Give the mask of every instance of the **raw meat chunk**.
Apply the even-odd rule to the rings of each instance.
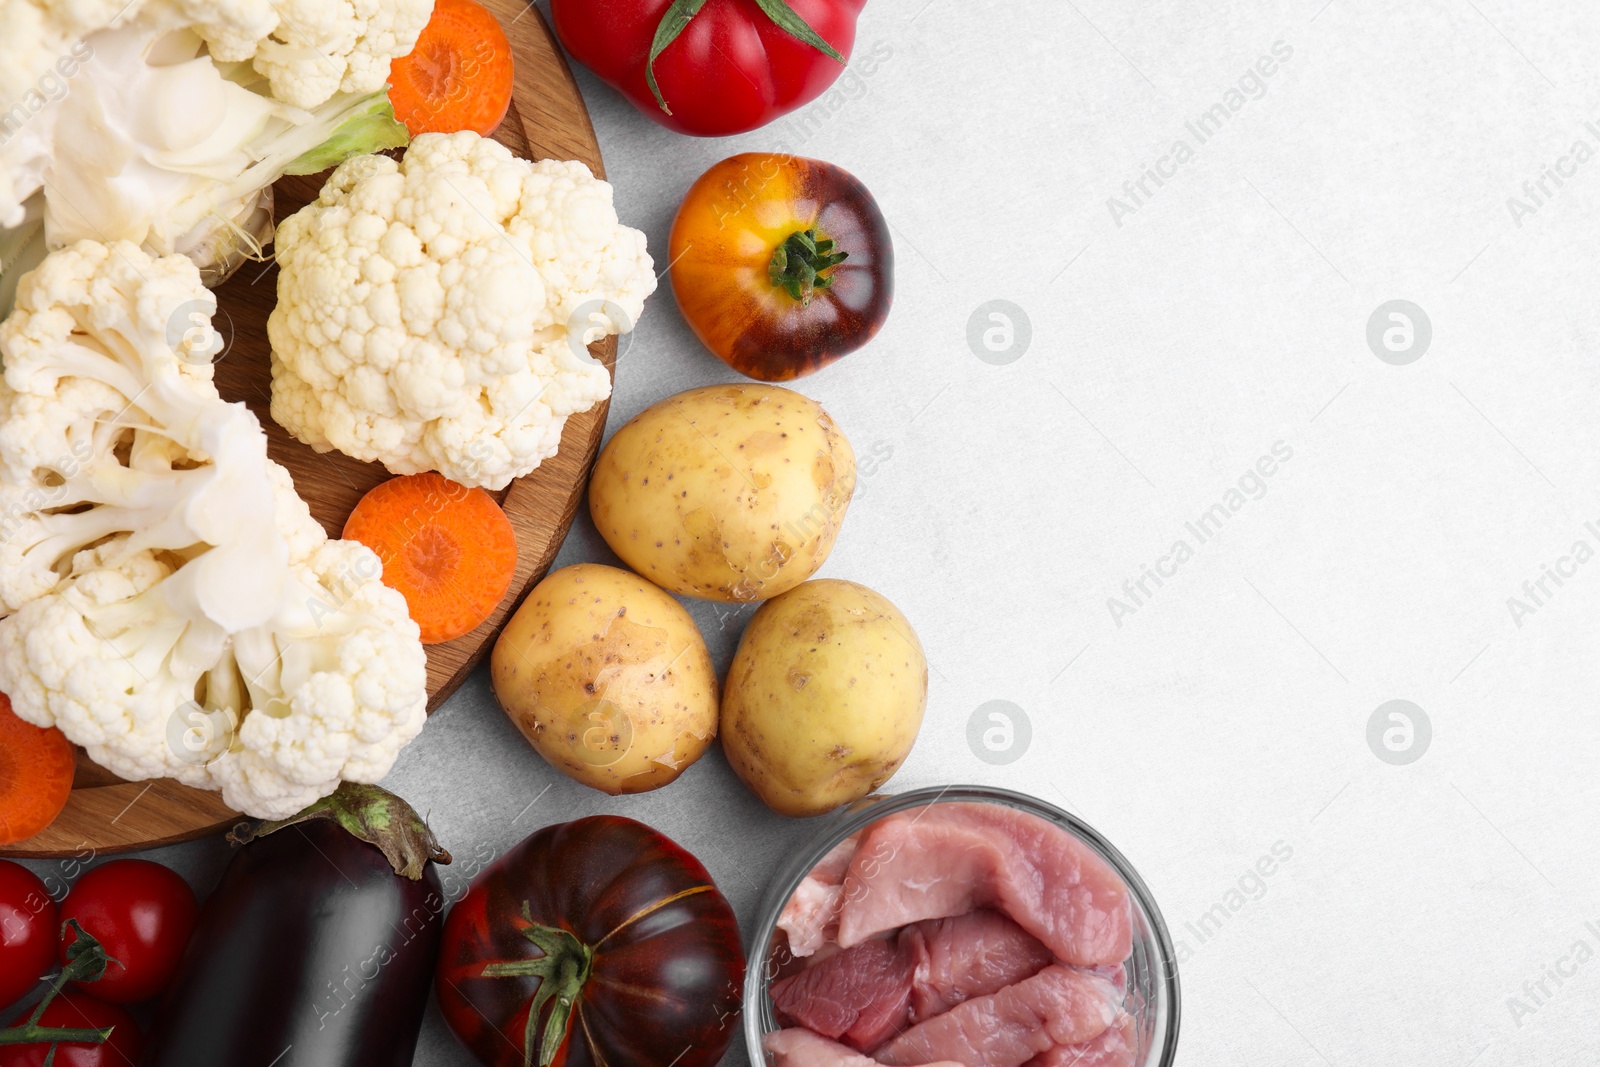
[[[875,1052],[873,1058],[892,1067],[907,1067],[939,1061],[954,1061],[973,1067],[1018,1067],[1056,1046],[1086,1043],[1100,1036],[1120,1013],[1122,997],[1112,983],[1091,971],[1053,963],[1038,974],[988,996],[972,999],[903,1033]]]
[[[797,957],[809,956],[835,937],[842,898],[842,884],[851,860],[857,849],[859,835],[852,835],[833,848],[802,881],[782,911],[776,927],[786,932],[790,952]]]
[[[1000,913],[982,909],[961,916],[927,921],[905,928],[896,940],[873,939],[832,955],[801,972],[774,982],[770,991],[779,1016],[862,1051],[871,1050],[910,1026],[939,1014],[966,1000],[991,994],[1039,972],[1054,959],[1049,949]]]
[[[875,1048],[908,1027],[912,992],[913,962],[909,951],[892,940],[872,939],[799,973],[775,983],[769,988],[774,1005],[782,1020],[795,1022],[823,1036],[839,1040],[862,1052]]]
[[[1064,962],[1084,966],[1119,963],[1131,953],[1131,918],[1126,887],[1117,873],[1078,838],[1034,815],[1000,805],[963,802],[938,804],[886,817],[865,830],[845,876],[838,916],[838,944],[849,947],[880,933],[926,919],[956,916],[980,907],[997,907],[1047,946]]]
[[[915,1024],[942,1013],[967,1000],[991,994],[1039,972],[1054,959],[1049,949],[1007,917],[992,910],[980,909],[960,916],[923,921],[902,931],[899,942],[913,963],[910,1021]]]
[[[1087,1043],[1057,1046],[1029,1061],[1025,1067],[1135,1067],[1139,1048],[1136,1022],[1130,1015],[1123,1014],[1098,1037]]]
[[[762,1043],[771,1067],[878,1067],[876,1061],[803,1028],[791,1028],[767,1034]],[[965,1065],[951,1062],[930,1063],[924,1067],[965,1067]]]

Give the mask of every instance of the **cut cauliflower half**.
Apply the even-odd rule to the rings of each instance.
[[[0,0],[0,99],[24,108],[31,119],[62,94],[58,83],[77,76],[78,65],[62,63],[65,56],[91,63],[98,33],[133,34],[146,43],[143,50],[171,46],[168,35],[184,33],[203,43],[205,54],[218,65],[245,64],[268,84],[271,97],[291,106],[311,111],[340,94],[370,94],[385,88],[393,59],[409,54],[434,10],[431,0]]]
[[[632,330],[657,282],[642,232],[619,225],[610,187],[580,163],[521,160],[500,144],[471,133],[417,137],[401,162],[375,155],[351,159],[334,172],[318,199],[284,222],[278,231],[279,301],[267,324],[272,347],[272,417],[299,439],[322,452],[335,449],[402,475],[434,470],[464,485],[500,489],[557,452],[565,420],[610,396],[610,376],[584,347],[603,336]]]
[[[188,254],[218,283],[271,239],[271,186],[281,175],[317,173],[356,154],[404,145],[409,138],[387,102],[386,84],[392,59],[409,53],[432,13],[430,0],[0,0],[0,229],[0,245],[64,247],[79,239],[130,240],[158,255]],[[12,265],[9,257],[0,266],[0,315]]]
[[[0,684],[19,718],[59,729],[99,763],[127,780],[171,777],[200,788],[221,789],[226,803],[254,817],[283,818],[336,789],[342,779],[376,783],[420,730],[427,712],[426,657],[402,595],[381,583],[381,561],[362,544],[328,540],[283,468],[268,459],[262,427],[244,405],[224,403],[212,385],[209,359],[221,342],[205,330],[215,301],[185,257],[152,258],[130,243],[107,247],[86,242],[51,255],[20,286],[18,311],[0,327]]]
[[[100,553],[99,565],[116,566],[126,557],[147,551],[190,555],[182,587],[193,602],[185,607],[232,630],[259,624],[272,615],[283,593],[288,552],[275,527],[276,507],[263,434],[255,416],[242,404],[224,404],[212,384],[211,358],[222,342],[208,327],[216,303],[191,262],[181,256],[155,260],[130,243],[110,246],[84,242],[49,256],[20,286],[17,310],[0,325],[4,375],[0,380],[0,610],[14,610],[57,589],[83,549],[120,537]]]

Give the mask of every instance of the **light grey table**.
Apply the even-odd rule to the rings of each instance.
[[[1185,1006],[1180,1062],[1503,1067],[1600,1061],[1600,853],[1596,850],[1600,588],[1600,184],[1600,9],[1580,1],[1380,0],[872,0],[856,54],[877,57],[802,116],[727,142],[666,133],[580,70],[623,218],[647,231],[659,264],[678,199],[705,167],[736,150],[785,149],[843,164],[874,190],[892,224],[898,252],[897,307],[874,345],[799,386],[830,409],[861,453],[876,455],[824,574],[866,582],[898,603],[917,627],[933,664],[930,706],[919,745],[894,785],[971,781],[1023,788],[1080,814],[1117,842],[1149,881],[1180,944]],[[455,851],[504,850],[540,825],[604,811],[645,819],[698,853],[748,922],[774,865],[814,831],[760,808],[714,752],[661,793],[613,800],[579,787],[543,764],[499,711],[481,671],[438,713],[386,783],[414,801]],[[652,300],[619,369],[611,428],[674,391],[735,376],[697,346],[664,287]],[[153,854],[209,889],[228,853],[213,840]],[[691,604],[722,667],[749,612]],[[471,1063],[431,1007],[416,1063],[430,1067]],[[1010,753],[968,741],[1001,700],[1017,727]],[[582,519],[557,563],[612,559]],[[1288,856],[1265,878],[1257,860]]]

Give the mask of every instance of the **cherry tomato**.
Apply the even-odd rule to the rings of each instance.
[[[52,967],[56,958],[55,948],[59,929],[57,905],[50,897],[43,883],[28,869],[9,861],[0,861],[0,1010],[23,998]]]
[[[39,1025],[52,1028],[95,1028],[114,1027],[112,1035],[104,1044],[59,1044],[53,1061],[54,1067],[135,1067],[143,1051],[143,1038],[134,1019],[125,1009],[70,990],[55,998],[41,1015]],[[0,1046],[0,1067],[42,1067],[51,1046],[42,1043]]]
[[[98,982],[74,984],[113,1004],[134,1004],[162,994],[174,976],[197,920],[199,903],[183,878],[160,864],[142,860],[119,860],[94,868],[77,880],[60,908],[62,922],[72,918],[102,943],[107,955],[116,960]],[[77,937],[70,929],[62,937],[60,958],[64,963],[66,947]]]

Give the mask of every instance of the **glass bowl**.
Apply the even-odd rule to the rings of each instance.
[[[1180,989],[1173,945],[1159,910],[1146,885],[1124,856],[1090,826],[1063,810],[1031,796],[999,788],[968,785],[954,785],[869,797],[830,817],[824,830],[779,871],[761,906],[760,917],[749,947],[750,968],[746,983],[743,1010],[745,1033],[753,1067],[767,1067],[762,1041],[765,1035],[780,1028],[767,989],[784,961],[778,955],[786,950],[777,937],[780,913],[807,874],[837,844],[887,815],[936,803],[975,802],[1004,805],[1038,816],[1068,831],[1090,847],[1118,873],[1128,888],[1132,914],[1133,950],[1124,967],[1128,990],[1124,1009],[1134,1020],[1140,1046],[1134,1067],[1169,1067],[1175,1061],[1180,1019]]]

